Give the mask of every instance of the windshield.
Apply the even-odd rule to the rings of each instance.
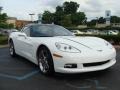
[[[48,26],[50,25],[42,25],[44,26],[40,25],[36,25],[32,27],[31,33],[31,37],[47,37],[60,36],[74,36],[71,32],[63,27],[55,25],[51,26],[53,25]]]

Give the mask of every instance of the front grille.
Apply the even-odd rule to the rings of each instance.
[[[97,66],[105,64],[109,62],[111,60],[107,60],[107,61],[100,62],[92,63],[86,63],[82,65],[85,67]]]

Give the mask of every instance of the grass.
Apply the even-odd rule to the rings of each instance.
[[[8,37],[6,36],[0,35],[0,45],[6,45],[8,42]]]

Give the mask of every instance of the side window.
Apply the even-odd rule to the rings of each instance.
[[[29,27],[25,27],[22,31],[24,33],[29,37],[30,35],[30,28]]]
[[[40,30],[38,29],[41,29],[35,26],[32,26],[30,30],[30,36],[33,37],[39,37],[40,35]]]

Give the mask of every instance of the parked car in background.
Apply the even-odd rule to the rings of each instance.
[[[119,34],[119,30],[102,30],[101,32],[100,30],[100,35],[118,35]]]
[[[18,30],[16,29],[12,29],[8,30],[8,33],[11,34],[13,32],[18,32]]]
[[[85,34],[96,35],[98,35],[100,33],[99,30],[91,29],[87,29],[89,30],[86,30]]]
[[[71,30],[71,31],[74,35],[79,34],[83,34],[85,33],[79,30]]]
[[[18,32],[18,30],[16,29],[0,29],[0,34],[4,35],[8,35],[7,36],[13,32]]]
[[[117,30],[108,30],[108,35],[118,35],[119,33],[119,31]]]
[[[7,29],[3,29],[2,32],[3,35],[7,35],[8,37],[9,33],[9,30]]]

